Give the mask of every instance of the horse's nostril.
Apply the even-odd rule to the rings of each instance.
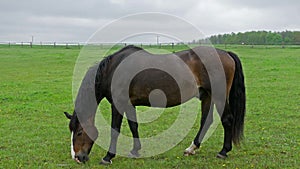
[[[76,159],[80,162],[83,162],[84,163],[89,160],[88,156],[86,155],[79,155],[75,156],[75,158]]]

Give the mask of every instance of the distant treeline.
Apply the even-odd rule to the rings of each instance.
[[[262,45],[300,45],[300,31],[285,31],[281,32],[261,31],[250,31],[252,32],[239,33],[235,33],[219,35],[215,35],[208,38],[204,40],[200,41],[200,43],[205,43],[209,41],[213,44],[241,44]]]

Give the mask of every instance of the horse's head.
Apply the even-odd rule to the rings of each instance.
[[[65,116],[69,119],[70,119],[69,127],[71,132],[71,155],[74,160],[79,163],[83,162],[83,163],[89,160],[88,156],[94,143],[94,142],[98,136],[98,131],[94,124],[89,124],[85,125],[81,125],[75,112],[71,116],[68,112],[64,112]]]

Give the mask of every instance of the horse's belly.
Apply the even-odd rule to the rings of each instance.
[[[197,86],[192,82],[177,80],[177,81],[167,73],[159,70],[151,69],[153,70],[149,70],[141,72],[135,76],[130,85],[129,95],[132,104],[136,106],[140,106],[140,105],[144,106],[159,107],[170,107],[174,106],[179,105],[196,96],[197,94]]]

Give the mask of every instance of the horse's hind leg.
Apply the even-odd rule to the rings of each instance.
[[[124,112],[119,112],[113,104],[112,103],[111,109],[112,107],[112,113],[111,130],[111,138],[109,150],[104,158],[102,159],[101,164],[112,164],[111,159],[115,157],[116,153],[116,148],[118,136],[119,136],[122,122]]]
[[[130,151],[129,156],[135,158],[140,156],[141,155],[137,152],[141,149],[141,145],[139,137],[138,128],[138,124],[136,116],[136,111],[135,107],[131,107],[127,109],[126,114],[129,126],[133,136],[133,149]]]
[[[195,154],[195,150],[199,148],[202,141],[205,135],[213,121],[213,105],[211,101],[211,97],[210,94],[203,90],[199,92],[201,93],[200,99],[201,101],[201,109],[202,113],[201,120],[200,128],[194,140],[190,146],[184,151],[184,155],[186,155],[186,156]]]
[[[220,158],[225,158],[227,157],[227,153],[232,150],[232,138],[233,120],[233,116],[230,110],[230,108],[228,102],[226,101],[223,114],[221,115],[221,119],[224,130],[224,141],[222,150],[218,153],[217,157]]]

